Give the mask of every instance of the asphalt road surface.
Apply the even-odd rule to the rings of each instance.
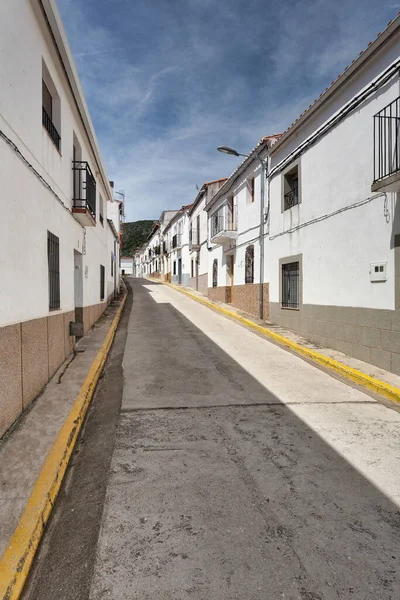
[[[184,600],[398,600],[400,596],[399,436],[400,415],[361,392],[334,378],[244,328],[164,286],[131,279],[133,290],[119,328],[112,353],[89,413],[24,594],[24,600]]]

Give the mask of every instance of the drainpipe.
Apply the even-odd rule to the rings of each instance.
[[[259,299],[259,317],[262,321],[264,316],[263,311],[263,300],[264,296],[263,292],[264,272],[264,228],[265,216],[264,212],[265,206],[265,181],[268,175],[268,162],[259,156],[256,157],[260,160],[261,170],[261,179],[260,202],[260,236],[259,240],[260,254],[260,276]]]

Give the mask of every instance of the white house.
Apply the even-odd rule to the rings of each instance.
[[[263,277],[260,287],[260,252],[264,239],[264,233],[260,231],[261,212],[263,224],[268,211],[268,203],[264,201],[267,196],[262,190],[263,163],[266,165],[268,151],[279,138],[279,134],[263,138],[230,177],[206,204],[205,209],[208,215],[209,256],[208,273],[208,293],[211,299],[232,304],[235,307],[258,317],[262,308],[262,318],[268,318],[268,285]],[[264,170],[264,182],[266,173]]]
[[[129,276],[134,274],[134,259],[133,257],[125,256],[121,256],[120,259],[120,267],[121,275]]]
[[[190,274],[189,243],[189,226],[190,222],[189,215],[190,204],[182,207],[169,222],[164,231],[164,239],[168,253],[167,266],[168,270],[166,276],[172,283],[181,284],[184,286],[189,286]]]
[[[270,190],[271,206],[270,225],[265,247],[265,279],[269,284],[270,320],[304,334],[310,339],[399,374],[400,370],[400,178],[400,96],[399,79],[400,57],[400,17],[397,17],[368,47],[296,121],[270,150]]]
[[[208,225],[207,214],[204,209],[206,205],[224,183],[228,180],[225,178],[215,181],[204,183],[197,195],[189,211],[189,227],[190,275],[189,286],[198,291],[206,295],[208,294],[208,271],[209,267],[208,260]]]
[[[104,311],[111,288],[111,259],[107,203],[114,199],[55,0],[32,0],[28,2],[2,1],[0,28],[0,74],[2,89],[0,96],[0,162],[3,173],[0,184],[0,197],[3,204],[0,222],[0,239],[1,249],[0,268],[4,284],[0,290],[0,434],[4,432],[35,397],[73,349],[74,337],[70,335],[70,322],[81,322],[85,333]]]

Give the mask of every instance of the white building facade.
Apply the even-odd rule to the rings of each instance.
[[[399,78],[400,56],[400,20],[399,16],[295,123],[270,150],[270,187],[271,209],[270,225],[265,246],[265,280],[269,283],[270,321],[304,334],[310,339],[399,374],[400,374],[400,205],[398,194],[400,187],[400,84]]]
[[[13,58],[0,61],[0,78],[3,84],[0,99],[0,163],[4,172],[1,179],[2,217],[0,221],[1,271],[5,284],[0,291],[0,434],[4,432],[37,395],[74,348],[74,337],[70,335],[70,322],[81,322],[84,334],[104,311],[111,288],[111,255],[107,216],[107,202],[113,200],[111,190],[60,17],[54,0],[19,2],[3,0],[0,28],[0,55]]]
[[[189,245],[190,275],[189,286],[199,292],[208,295],[209,246],[208,233],[208,221],[205,206],[228,179],[225,178],[215,181],[204,183],[200,190],[189,211]]]
[[[164,240],[166,243],[165,247],[167,252],[167,280],[179,285],[188,286],[190,278],[189,236],[190,222],[189,213],[190,205],[181,208],[169,222],[164,231]]]
[[[208,265],[208,295],[213,300],[227,303],[254,316],[259,316],[262,308],[262,317],[267,320],[269,315],[268,292],[268,283],[261,277],[262,294],[260,295],[260,259],[261,237],[260,224],[262,211],[264,224],[268,210],[267,194],[262,194],[261,182],[263,174],[262,163],[259,156],[266,166],[269,148],[279,139],[278,135],[264,137],[244,161],[208,202],[205,207],[208,217],[209,260]]]

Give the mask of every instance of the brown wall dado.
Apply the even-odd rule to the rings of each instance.
[[[257,317],[259,316],[259,298],[260,288],[259,284],[247,284],[243,285],[235,285],[233,289],[232,306],[240,310]],[[269,284],[263,284],[263,318],[267,320],[269,317]]]
[[[335,349],[355,358],[400,375],[400,310],[390,310],[303,304],[299,310],[282,309],[279,303],[270,303],[270,321],[281,326],[304,335],[308,339],[321,345]]]
[[[203,294],[203,295],[207,295],[208,291],[208,273],[200,275],[199,274],[197,282],[196,281],[196,277],[191,278],[189,281],[189,285],[192,289],[196,290],[196,284],[197,284],[197,291]],[[216,288],[211,288],[214,289]]]
[[[77,322],[83,323],[84,329],[84,335],[86,335],[95,322],[99,319],[107,307],[107,302],[102,302],[102,303],[81,308],[75,308],[75,317]]]
[[[108,303],[103,303],[79,309],[65,313],[60,313],[0,328],[0,436],[4,434],[13,423],[27,407],[38,395],[49,380],[73,351],[75,344],[75,338],[69,335],[71,321],[83,317],[85,334],[100,317],[106,308]]]
[[[75,317],[75,312],[71,311],[0,328],[0,437],[6,431],[25,409],[37,396],[52,376],[73,350],[75,341],[73,337],[69,335],[69,324]]]
[[[230,286],[220,286],[218,287],[214,287],[208,288],[208,295],[211,300],[217,302],[225,303],[229,303],[231,295],[231,290]]]
[[[234,285],[232,290],[230,286],[224,286],[212,288],[208,288],[208,294],[211,300],[224,303],[229,303],[236,308],[257,317],[259,314],[259,284],[246,284],[244,285]],[[269,284],[263,284],[263,313],[264,319],[269,319]]]

